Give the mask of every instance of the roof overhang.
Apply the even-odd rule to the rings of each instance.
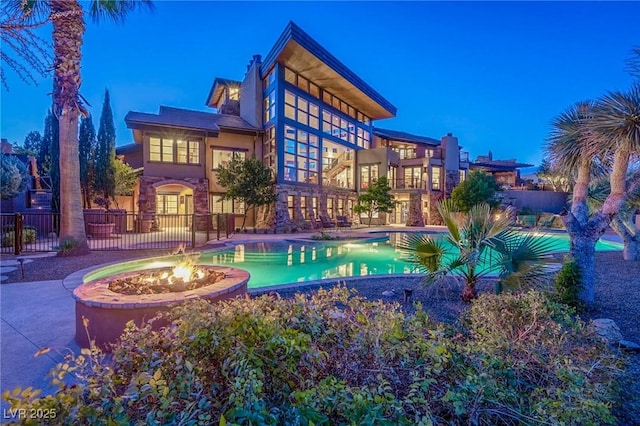
[[[217,137],[221,129],[216,124],[211,124],[207,129],[200,126],[191,126],[187,124],[175,122],[160,115],[133,112],[129,112],[125,117],[125,122],[128,128],[133,130],[134,140],[137,144],[142,143],[142,131],[147,130],[165,132],[168,130],[175,130],[190,133],[202,134],[208,136]]]
[[[226,79],[221,78],[217,77],[215,79],[206,101],[205,104],[210,107],[215,107],[218,105],[221,96],[223,92],[224,88],[240,88],[241,83],[237,81]]]
[[[372,119],[381,119],[395,117],[397,108],[388,101],[295,24],[291,21],[266,57],[260,69],[262,76],[266,75],[276,63],[281,63],[355,107]]]

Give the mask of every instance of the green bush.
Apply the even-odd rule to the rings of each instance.
[[[312,297],[297,295],[289,300],[270,295],[254,299],[236,299],[215,304],[198,301],[181,306],[166,314],[171,324],[159,332],[128,326],[108,362],[98,349],[84,349],[79,357],[70,356],[52,372],[53,382],[60,390],[53,396],[38,397],[31,389],[3,393],[13,409],[55,409],[59,424],[292,424],[307,425],[356,424],[406,425],[421,424],[479,425],[546,424],[583,425],[613,423],[607,402],[612,388],[612,356],[582,323],[571,318],[565,305],[553,304],[537,293],[481,297],[473,305],[467,322],[447,328],[431,321],[418,304],[414,315],[406,317],[396,306],[355,297],[341,286],[329,291],[320,290]],[[77,383],[71,387],[62,383],[67,374],[75,374]]]
[[[36,232],[35,228],[27,228],[25,227],[22,232],[22,242],[26,244],[30,244],[35,243],[36,239]],[[14,246],[15,238],[15,231],[10,231],[5,233],[2,237],[2,247],[10,247]]]
[[[558,301],[580,310],[584,307],[579,298],[579,294],[581,290],[581,272],[579,267],[573,260],[566,260],[558,274],[555,281],[555,288]]]
[[[71,254],[80,244],[75,238],[71,237],[65,237],[60,239],[59,246],[54,247],[54,250],[58,252],[57,255],[60,256],[67,256]]]

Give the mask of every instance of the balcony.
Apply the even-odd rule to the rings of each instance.
[[[460,162],[469,162],[469,152],[464,151],[460,151]]]
[[[396,181],[392,183],[392,189],[426,189],[426,182],[421,179],[415,178],[417,179],[407,179],[409,180],[401,179],[396,179]]]

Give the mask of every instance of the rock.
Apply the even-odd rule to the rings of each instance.
[[[611,345],[617,345],[619,341],[623,338],[617,325],[612,319],[599,318],[593,320],[592,323],[596,333],[598,335],[607,343]]]
[[[632,351],[640,352],[640,345],[632,341],[624,340],[619,340],[618,344],[620,348]]]
[[[382,294],[385,297],[393,297],[395,296],[395,292],[392,290],[390,291],[383,291]]]

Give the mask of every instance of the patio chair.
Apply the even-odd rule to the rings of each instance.
[[[322,227],[323,228],[334,228],[336,225],[336,223],[331,220],[328,216],[324,215],[320,215],[320,219]]]
[[[345,216],[336,216],[337,222],[337,226],[340,227],[350,227],[352,226],[352,222]]]

